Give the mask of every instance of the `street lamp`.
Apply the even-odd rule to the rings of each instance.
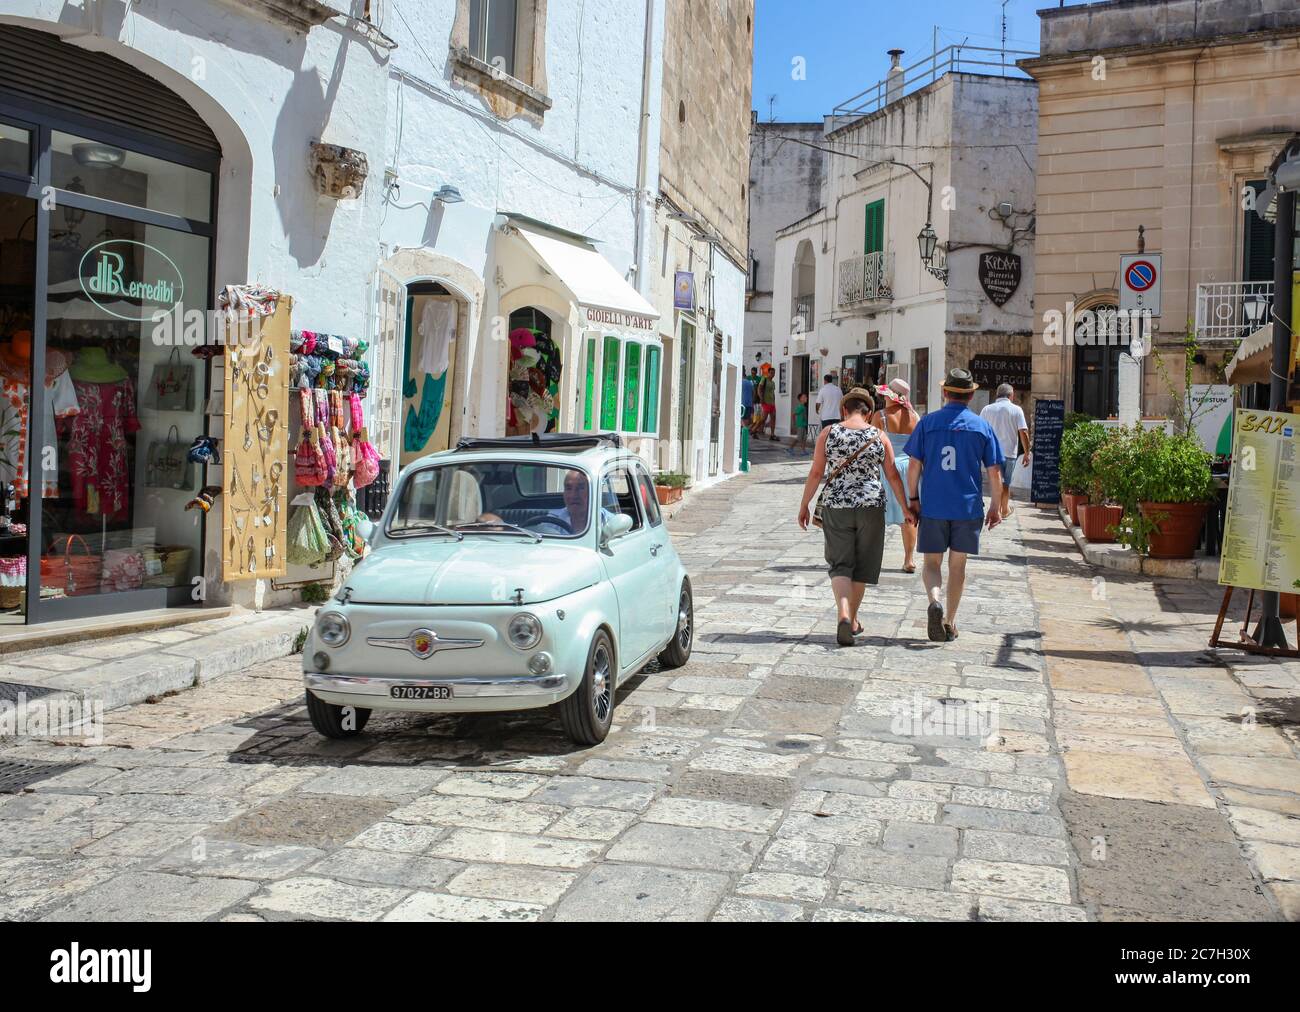
[[[1267,310],[1267,301],[1265,297],[1259,294],[1246,297],[1243,303],[1243,312],[1251,331],[1258,329],[1264,318]]]
[[[928,220],[924,227],[917,237],[919,251],[922,262],[928,266],[932,264],[938,240],[937,234]]]

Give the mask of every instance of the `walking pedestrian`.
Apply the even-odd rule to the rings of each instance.
[[[750,422],[753,410],[754,398],[754,383],[751,375],[742,374],[741,393],[741,417],[747,426]]]
[[[910,386],[905,380],[895,377],[887,386],[878,387],[881,409],[872,417],[872,423],[884,432],[894,450],[894,463],[906,488],[909,460],[904,447],[921,418],[910,402]],[[903,572],[910,574],[916,571],[914,556],[917,539],[917,527],[906,521],[905,504],[894,495],[891,487],[885,486],[886,501],[885,524],[899,526],[904,550]]]
[[[842,399],[840,424],[822,428],[817,441],[797,520],[803,530],[818,519],[810,515],[810,506],[824,475],[830,472],[817,505],[825,544],[824,550],[837,609],[837,644],[850,647],[863,629],[858,616],[867,585],[878,583],[884,544],[884,495],[882,481],[887,481],[901,501],[906,494],[894,464],[891,444],[868,420],[874,409],[872,394],[863,388],[852,388]],[[906,515],[914,520],[915,516],[909,508]]]
[[[765,363],[763,367],[763,374],[760,386],[756,393],[761,404],[762,414],[762,421],[760,425],[760,436],[763,429],[767,429],[770,441],[778,441],[775,431],[776,423],[776,387],[773,368],[770,364]]]
[[[1000,522],[1002,448],[990,425],[970,410],[968,405],[978,387],[968,371],[954,367],[943,382],[944,407],[921,418],[904,448],[910,459],[908,471],[909,505],[920,512],[917,549],[924,555],[922,579],[928,596],[927,631],[931,641],[952,641],[958,638],[957,615],[964,587],[967,556],[978,555],[982,522],[992,529]],[[981,468],[987,469],[993,496],[985,516],[983,508]],[[948,581],[945,604],[942,565],[946,553],[948,560]]]
[[[807,450],[808,432],[808,396],[806,392],[801,392],[798,396],[794,411],[794,422],[795,434],[791,444],[790,454]]]
[[[823,385],[817,394],[814,405],[823,430],[838,424],[840,420],[840,408],[842,400],[842,393],[836,376],[833,372],[827,374]]]
[[[1030,460],[1030,442],[1026,419],[1022,408],[1014,402],[1015,387],[1008,383],[1003,383],[996,389],[996,401],[984,407],[979,416],[988,422],[997,436],[1004,458],[1002,469],[1003,485],[1001,503],[1001,511],[1004,518],[1012,516],[1011,497],[1011,481],[1018,462],[1027,466]]]

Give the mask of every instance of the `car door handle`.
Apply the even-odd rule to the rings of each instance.
[[[650,554],[656,557],[658,552],[662,546],[661,544],[654,544],[650,546]]]

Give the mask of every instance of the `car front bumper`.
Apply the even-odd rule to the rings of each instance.
[[[431,678],[363,676],[307,672],[303,675],[305,687],[327,703],[365,708],[435,713],[444,712],[503,712],[549,706],[566,698],[577,683],[566,674],[554,672],[539,676],[510,676]],[[390,694],[393,687],[404,688],[431,687],[450,687],[453,698],[440,700],[395,698]]]

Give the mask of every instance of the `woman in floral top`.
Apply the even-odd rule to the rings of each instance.
[[[887,481],[900,503],[908,500],[894,462],[892,445],[868,420],[875,406],[871,393],[862,388],[852,388],[841,402],[842,423],[824,428],[818,438],[798,518],[801,528],[808,529],[811,504],[824,475],[832,474],[821,499],[826,558],[838,612],[837,643],[849,647],[863,628],[857,617],[867,584],[877,584],[882,561],[885,529],[885,499],[883,481]],[[909,505],[905,512],[908,524],[917,520]]]

